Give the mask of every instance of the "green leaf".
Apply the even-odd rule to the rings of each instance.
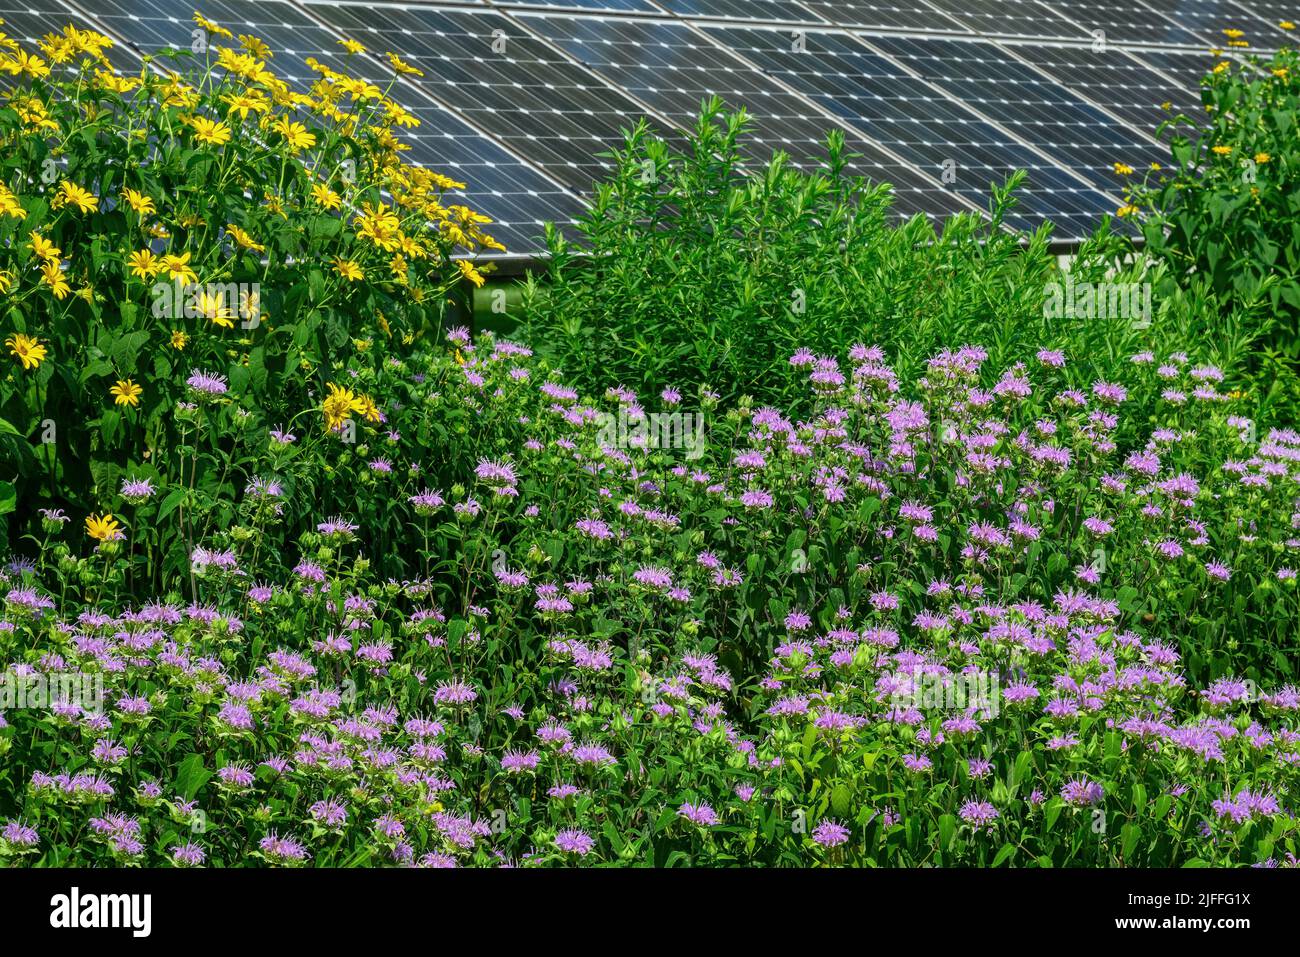
[[[178,794],[187,800],[192,800],[199,790],[214,774],[205,768],[202,757],[195,753],[190,753],[181,762],[177,769],[175,788]]]

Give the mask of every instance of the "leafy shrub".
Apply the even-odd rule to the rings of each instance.
[[[278,76],[265,43],[195,17],[210,42],[200,54],[176,52],[172,69],[125,77],[109,69],[106,37],[69,27],[30,51],[5,38],[0,69],[16,77],[0,111],[0,289],[4,294],[0,430],[10,509],[18,511],[18,534],[37,530],[37,503],[84,513],[108,511],[124,482],[145,483],[163,493],[139,503],[157,537],[136,536],[153,573],[186,567],[193,540],[231,522],[249,455],[244,436],[284,426],[321,401],[343,355],[373,370],[399,354],[442,317],[447,289],[464,276],[482,282],[472,264],[450,260],[453,252],[500,246],[481,230],[485,220],[447,197],[455,181],[402,160],[402,130],[419,122],[378,86],[313,59],[316,82],[299,90]],[[353,393],[354,414],[379,421],[372,402]],[[413,68],[392,57],[394,77]]]
[[[1222,58],[1202,80],[1203,117],[1172,117],[1160,129],[1171,131],[1171,166],[1149,169],[1130,191],[1130,205],[1123,211],[1140,219],[1146,253],[1166,265],[1170,282],[1184,289],[1202,286],[1220,300],[1223,311],[1235,313],[1256,328],[1258,363],[1271,372],[1284,368],[1293,380],[1300,354],[1300,209],[1300,154],[1296,147],[1300,80],[1296,50],[1286,47],[1265,62],[1254,56],[1239,64]]]
[[[902,380],[876,347],[853,346],[848,363],[799,352],[793,365],[812,387],[805,420],[744,404],[723,412],[709,392],[660,397],[671,412],[703,416],[703,430],[682,449],[652,443],[638,397],[623,390],[591,404],[516,345],[454,333],[447,355],[415,355],[374,384],[392,429],[383,470],[343,445],[329,446],[328,481],[358,490],[353,508],[293,541],[219,531],[196,547],[197,601],[169,597],[141,606],[122,580],[123,546],[110,540],[85,559],[48,547],[6,569],[0,643],[11,676],[101,675],[107,710],[13,708],[0,719],[1,852],[23,863],[399,863],[896,864],[1242,864],[1294,859],[1298,713],[1295,679],[1300,433],[1254,430],[1219,387],[1220,371],[1178,356],[1129,356],[1123,381],[1068,387],[1069,358],[1047,350],[1030,366],[988,370],[986,352],[972,346],[931,356],[920,379]],[[376,575],[366,552],[381,528],[417,566],[403,583]],[[1157,408],[1158,422],[1131,453],[1116,446],[1128,406]],[[989,697],[949,698],[971,677],[990,682]],[[55,515],[44,521],[53,540],[70,532]],[[440,453],[445,485],[423,464]],[[277,452],[253,452],[273,475]]]
[[[725,114],[715,102],[706,104],[684,152],[639,125],[610,156],[616,165],[609,181],[597,185],[592,208],[581,221],[576,246],[555,229],[548,230],[549,265],[545,280],[527,287],[521,318],[525,340],[567,374],[597,390],[618,384],[646,392],[707,385],[728,401],[746,393],[759,402],[803,403],[805,392],[784,360],[799,346],[841,354],[854,340],[868,339],[890,349],[901,375],[916,374],[933,351],[952,341],[980,341],[999,364],[1029,359],[1046,344],[1077,354],[1083,376],[1108,377],[1145,337],[1131,322],[1052,314],[1045,306],[1050,288],[1065,280],[1048,248],[1049,227],[1029,237],[1000,228],[1023,174],[993,191],[989,216],[957,215],[938,228],[922,215],[895,225],[889,188],[847,175],[844,137],[831,133],[822,172],[802,172],[778,152],[764,170],[743,170],[738,150],[749,124],[745,113]],[[1124,277],[1108,274],[1122,245],[1104,223],[1076,259],[1070,274],[1077,282],[1142,282],[1141,265],[1123,267]]]

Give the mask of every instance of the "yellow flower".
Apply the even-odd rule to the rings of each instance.
[[[1242,30],[1234,28],[1228,28],[1221,31],[1223,34],[1231,39],[1237,39],[1245,35]]]
[[[386,116],[389,121],[397,125],[409,128],[417,128],[420,124],[420,120],[394,101],[386,101],[384,105]]]
[[[396,214],[380,201],[375,207],[368,203],[363,204],[362,213],[357,220],[357,236],[368,240],[385,251],[392,251],[400,247],[400,222]]]
[[[1212,71],[1215,74],[1221,74],[1230,68],[1230,62],[1225,60],[1215,65]]]
[[[178,351],[184,350],[188,343],[189,339],[188,335],[184,331],[175,330],[171,332],[170,343],[172,348]]]
[[[6,294],[9,292],[17,278],[14,272],[10,270],[0,270],[0,294]]]
[[[335,81],[339,89],[353,100],[379,99],[383,95],[378,86],[364,79],[342,76]]]
[[[104,89],[122,96],[140,86],[140,79],[133,77],[123,77],[107,70],[100,69],[96,71],[96,79],[99,86]]]
[[[289,121],[283,117],[272,125],[272,129],[283,137],[293,153],[297,153],[302,149],[309,148],[317,143],[315,135],[309,132],[303,124]]]
[[[350,39],[343,39],[336,42],[340,45],[342,45],[348,54],[351,55],[364,53],[366,49],[361,43]]]
[[[203,116],[195,116],[188,121],[193,129],[196,140],[202,143],[217,146],[227,143],[231,138],[232,132],[229,126],[223,122],[219,122]]]
[[[223,328],[230,329],[234,327],[234,314],[225,301],[224,296],[201,290],[194,299],[194,308],[197,313],[207,318],[216,325]]]
[[[187,251],[181,256],[170,254],[162,256],[162,269],[166,271],[170,279],[187,285],[196,282],[198,278],[196,273],[189,264],[192,252]]]
[[[1139,211],[1139,207],[1131,204],[1127,204],[1117,208],[1116,215],[1121,218],[1136,215]]]
[[[251,35],[241,34],[238,39],[241,45],[251,56],[268,59],[273,57],[273,53],[269,46],[261,39]]]
[[[345,260],[340,257],[335,257],[333,261],[336,273],[346,280],[353,281],[359,281],[364,279],[364,274],[362,270],[356,262],[349,260]]]
[[[1231,146],[1225,145],[1217,145],[1212,148],[1212,150],[1215,154],[1224,156],[1232,154],[1233,149]]]
[[[101,517],[92,514],[85,519],[86,532],[91,537],[101,542],[110,541],[118,541],[125,537],[120,525],[110,512]]]
[[[59,190],[51,205],[57,208],[70,204],[77,206],[82,213],[94,212],[97,208],[98,198],[82,187],[64,180],[59,183]]]
[[[267,248],[265,246],[256,242],[247,232],[237,225],[231,224],[226,227],[227,233],[243,248],[259,252],[264,252]]]
[[[1295,30],[1295,22],[1287,21],[1283,20],[1278,25],[1281,29],[1286,30]]]
[[[47,239],[33,230],[29,235],[30,240],[29,247],[38,257],[44,260],[58,262],[62,254],[61,250]]]
[[[139,405],[139,397],[143,392],[142,387],[134,383],[130,378],[126,380],[119,380],[109,389],[110,395],[115,396],[115,404],[119,406],[125,405],[135,407]]]
[[[457,260],[457,264],[463,276],[477,287],[483,286],[485,282],[485,278],[472,264],[465,260]]]
[[[195,12],[193,16],[194,22],[209,33],[227,38],[232,38],[233,34],[227,29],[217,24],[202,17],[199,13]]]
[[[152,279],[162,268],[160,262],[150,250],[144,249],[133,253],[128,258],[128,265],[130,273],[145,281]]]
[[[53,295],[59,300],[63,299],[70,293],[70,285],[66,282],[58,261],[47,260],[41,267],[42,281],[51,288]]]
[[[340,387],[333,383],[327,383],[329,392],[322,404],[322,411],[327,429],[331,431],[339,431],[344,423],[350,419],[353,413],[362,413],[366,408],[361,399],[349,389]]]
[[[341,197],[326,185],[321,183],[316,183],[311,188],[311,194],[314,201],[326,210],[334,210],[341,208]]]
[[[363,394],[358,396],[358,404],[357,412],[367,421],[373,424],[380,421],[381,415],[375,403],[369,396]],[[365,348],[362,347],[360,342],[355,343],[358,347],[359,351],[365,351],[369,346],[368,339],[365,343]]]
[[[133,189],[125,188],[121,195],[136,213],[142,216],[155,213],[156,208],[152,199],[146,195]]]
[[[50,72],[49,68],[45,61],[38,56],[30,55],[20,49],[15,51],[12,55],[0,53],[0,69],[14,76],[25,74],[30,77],[37,78],[48,76]]]
[[[250,112],[265,112],[270,109],[270,104],[260,90],[251,89],[237,93],[224,95],[222,99],[227,104],[229,113],[238,112],[243,120],[247,119]]]
[[[396,54],[388,51],[385,55],[394,68],[398,73],[420,77],[424,76],[423,72],[416,68],[407,64]]]
[[[1274,77],[1285,80],[1289,76],[1289,72],[1287,68],[1276,68],[1271,71]]]
[[[1116,174],[1124,176],[1132,175],[1134,173],[1134,169],[1130,166],[1122,162],[1116,162],[1112,165]]]
[[[46,346],[41,345],[37,339],[20,333],[9,336],[5,341],[11,352],[23,366],[24,370],[36,369],[47,356]]]
[[[0,215],[6,215],[21,220],[26,218],[27,212],[21,205],[16,195],[11,192],[4,184],[0,183]]]
[[[1154,171],[1158,171],[1162,169],[1162,165],[1158,162],[1152,161],[1150,165],[1150,169]]]
[[[1254,157],[1254,161],[1258,164],[1262,165],[1271,161],[1271,155],[1266,152],[1257,152]]]

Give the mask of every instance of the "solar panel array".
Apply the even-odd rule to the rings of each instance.
[[[706,96],[747,108],[755,123],[743,159],[756,166],[781,149],[799,169],[818,169],[826,132],[839,128],[855,157],[850,172],[894,185],[896,214],[941,217],[985,208],[990,185],[1023,168],[1029,173],[1010,226],[1031,230],[1050,220],[1059,241],[1077,241],[1119,205],[1123,186],[1114,163],[1140,168],[1165,156],[1155,128],[1166,116],[1200,110],[1199,80],[1215,61],[1210,48],[1228,44],[1224,30],[1240,30],[1251,46],[1230,53],[1266,52],[1289,42],[1300,0],[472,0],[398,3],[337,0],[197,0],[201,13],[237,32],[257,34],[277,51],[277,69],[302,88],[311,81],[306,56],[340,67],[342,38],[360,40],[372,53],[348,59],[348,69],[385,84],[392,72],[378,54],[391,49],[424,72],[423,78],[404,77],[396,97],[422,121],[412,133],[410,159],[465,180],[467,201],[496,221],[491,231],[517,256],[538,254],[543,222],[572,223],[610,166],[601,156],[641,116],[659,133],[679,143]],[[118,39],[114,65],[138,69],[139,55],[192,43],[194,0],[0,0],[5,33],[29,41],[72,21]]]

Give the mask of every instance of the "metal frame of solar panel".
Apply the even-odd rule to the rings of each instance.
[[[1200,79],[1213,63],[1208,47],[1227,47],[1230,56],[1269,51],[1289,40],[1281,21],[1300,19],[1300,0],[416,0],[364,3],[353,0],[199,0],[203,14],[240,32],[255,32],[280,52],[279,69],[306,56],[341,64],[340,40],[351,35],[375,48],[392,49],[427,72],[423,79],[402,78],[403,102],[422,122],[411,135],[411,159],[468,180],[466,200],[498,221],[493,231],[512,249],[506,258],[535,256],[543,221],[571,224],[607,164],[595,155],[619,143],[622,131],[642,116],[671,139],[692,126],[700,99],[716,93],[731,107],[746,106],[755,119],[746,164],[760,165],[778,148],[802,169],[817,167],[826,131],[838,126],[859,158],[851,171],[893,183],[898,213],[938,216],[984,208],[990,183],[1023,166],[1029,175],[1010,225],[1030,229],[1050,220],[1062,245],[1079,240],[1118,202],[1113,162],[1146,163],[1163,154],[1154,129],[1164,115],[1198,111]],[[16,0],[0,0],[6,31],[28,41],[78,19],[143,52],[190,41],[195,0],[35,0],[37,11]],[[391,78],[386,62],[370,55],[348,58],[348,68],[377,81]],[[126,48],[109,53],[120,70],[139,66]],[[1250,46],[1230,45],[1229,27],[1243,30]],[[294,83],[311,82],[304,68]]]

